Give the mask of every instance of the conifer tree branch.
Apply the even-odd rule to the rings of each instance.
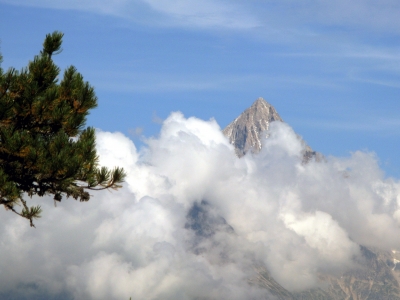
[[[80,201],[88,201],[90,197],[89,190],[119,189],[126,175],[122,168],[109,169],[99,168],[95,144],[95,130],[89,127],[85,128],[86,118],[90,110],[97,106],[97,98],[93,88],[73,66],[65,70],[63,77],[58,84],[59,69],[52,60],[52,55],[60,53],[63,34],[56,31],[46,36],[42,51],[20,73],[11,68],[5,74],[0,67],[0,205],[29,220],[33,228],[33,219],[40,218],[41,206],[29,206],[23,195],[42,197],[46,195],[54,195],[54,201],[61,201],[63,197],[70,197]],[[15,205],[22,205],[21,213],[15,209]]]
[[[21,213],[15,210],[13,206],[7,201],[4,201],[7,203],[0,203],[4,205],[6,209],[10,210],[14,213],[20,216],[29,220],[30,221],[30,225],[31,227],[35,227],[34,223],[33,222],[33,218],[40,218],[40,216],[25,215],[23,212]],[[25,205],[23,206],[26,206],[26,202]]]

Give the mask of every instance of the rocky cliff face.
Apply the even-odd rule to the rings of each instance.
[[[269,128],[270,123],[274,121],[283,121],[273,106],[268,103],[262,98],[258,98],[255,102],[238,117],[223,130],[224,135],[228,137],[230,142],[235,148],[236,154],[240,157],[242,156],[250,150],[255,153],[258,153],[261,149],[261,141],[264,136],[268,136],[266,132]]]
[[[277,121],[284,122],[273,106],[260,97],[247,109],[223,130],[224,135],[227,136],[230,142],[235,148],[236,153],[240,158],[249,151],[257,153],[261,150],[262,146],[261,142],[263,138],[268,137],[268,130],[271,122]],[[305,146],[305,149],[303,153],[303,162],[307,162],[312,159],[320,160],[322,159],[322,155],[314,151],[302,140]]]

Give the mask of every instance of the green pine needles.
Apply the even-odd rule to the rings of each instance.
[[[63,197],[71,197],[80,201],[88,201],[90,197],[89,190],[119,189],[125,177],[124,169],[117,167],[112,170],[98,166],[98,158],[95,148],[95,129],[84,126],[89,110],[97,106],[97,100],[94,90],[72,66],[65,71],[62,80],[58,83],[59,68],[53,63],[52,56],[61,52],[62,33],[56,31],[46,36],[42,50],[27,67],[19,72],[12,68],[5,73],[0,65],[0,205],[30,221],[30,225],[34,227],[33,220],[40,217],[41,211],[40,206],[29,206],[25,197],[53,195],[55,201],[61,201]]]

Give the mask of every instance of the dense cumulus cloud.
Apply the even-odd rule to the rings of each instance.
[[[318,276],[322,274],[339,274],[362,263],[360,245],[375,247],[385,250],[400,249],[400,184],[397,180],[385,178],[377,163],[376,157],[372,153],[357,152],[346,158],[330,157],[321,162],[302,163],[303,145],[292,129],[285,123],[275,122],[271,124],[269,139],[263,140],[263,150],[257,155],[249,154],[239,159],[215,120],[205,121],[173,113],[164,123],[159,136],[147,140],[147,147],[139,153],[132,141],[122,134],[97,131],[97,145],[101,164],[111,167],[122,165],[129,174],[122,190],[96,192],[88,203],[80,203],[67,199],[54,207],[52,199],[32,199],[43,205],[43,218],[35,222],[38,229],[31,229],[26,221],[9,212],[1,211],[2,225],[0,232],[0,299],[15,299],[143,299],[275,299],[256,281],[262,272],[268,272],[281,285],[292,292],[319,286]]]

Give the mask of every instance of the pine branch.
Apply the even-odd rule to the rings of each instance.
[[[20,73],[11,68],[5,74],[0,67],[0,204],[16,214],[29,220],[32,227],[34,227],[33,220],[39,218],[42,211],[39,205],[30,207],[21,195],[38,196],[53,195],[55,201],[61,201],[63,197],[71,197],[82,202],[90,199],[89,190],[119,189],[126,175],[122,168],[107,169],[98,167],[98,158],[95,146],[95,130],[89,127],[85,128],[86,118],[90,110],[97,106],[97,98],[93,88],[73,66],[66,69],[63,77],[58,84],[60,69],[53,63],[52,56],[61,52],[63,34],[56,31],[51,34],[46,35],[41,52]],[[15,209],[15,205],[22,205],[21,213]]]
[[[15,210],[13,205],[8,201],[0,201],[0,204],[4,204],[5,208],[10,210],[16,214],[20,216],[29,220],[30,221],[30,225],[31,227],[35,227],[33,220],[41,217],[40,214],[42,210],[40,206],[33,206],[29,208],[24,200],[20,199],[24,207],[21,213]]]

